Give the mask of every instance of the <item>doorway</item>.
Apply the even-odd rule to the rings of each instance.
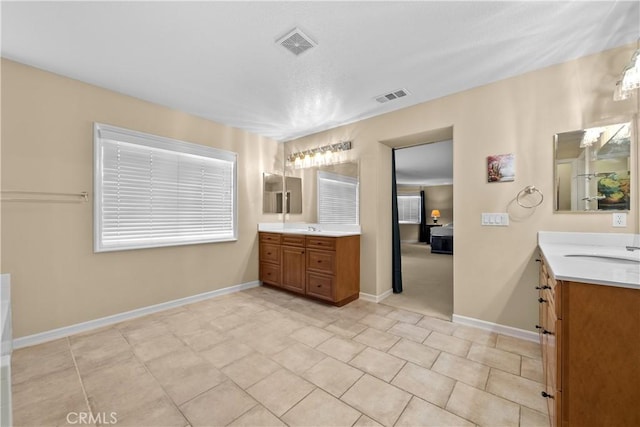
[[[449,139],[430,143],[419,144],[395,150],[396,183],[402,271],[402,292],[393,294],[384,299],[381,303],[417,312],[445,320],[451,320],[453,310],[453,140]]]

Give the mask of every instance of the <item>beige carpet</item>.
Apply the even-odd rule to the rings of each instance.
[[[395,307],[413,311],[446,320],[450,320],[453,312],[453,256],[446,254],[431,254],[430,246],[423,243],[402,243],[402,258],[403,292],[399,294],[392,294],[380,303]]]

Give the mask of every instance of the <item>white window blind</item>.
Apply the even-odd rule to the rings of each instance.
[[[94,184],[95,188],[94,225],[94,248],[95,252],[237,240],[236,198],[236,153],[95,123],[94,128]]]
[[[420,207],[421,201],[421,197],[412,195],[397,195],[398,207],[398,222],[402,224],[421,224],[421,211]]]
[[[324,171],[318,171],[317,177],[318,199],[318,223],[323,224],[359,224],[359,186],[357,178],[335,174]]]

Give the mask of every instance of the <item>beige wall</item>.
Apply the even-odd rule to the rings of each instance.
[[[281,220],[283,215],[262,215],[262,173],[282,170],[283,158],[282,146],[269,139],[5,60],[2,64],[2,162],[2,189],[92,192],[92,123],[96,121],[238,152],[239,238],[237,242],[94,254],[92,250],[92,204],[2,203],[2,271],[12,273],[14,336],[19,337],[258,279],[256,223]],[[535,300],[537,230],[612,232],[638,232],[638,190],[634,188],[628,229],[612,229],[610,214],[554,214],[552,134],[627,119],[638,112],[637,99],[613,103],[611,95],[616,78],[633,53],[634,44],[502,81],[286,143],[286,152],[351,139],[354,147],[345,157],[360,164],[361,221],[361,291],[379,295],[391,288],[391,147],[424,132],[453,128],[456,243],[454,258],[454,314],[531,330],[538,315]],[[511,183],[486,184],[486,155],[516,153],[516,181]],[[536,185],[546,195],[544,204],[535,210],[523,210],[513,203],[516,193],[526,185]],[[509,211],[512,224],[508,227],[480,227],[480,213]],[[631,173],[637,173],[637,150]]]
[[[430,216],[433,209],[439,209],[441,216],[438,220],[438,224],[442,224],[442,225],[453,222],[453,200],[454,192],[453,185],[443,185],[441,186],[436,186],[424,187],[425,195],[425,205],[426,213],[429,225],[433,221]]]
[[[19,337],[238,284],[258,280],[257,222],[278,221],[278,215],[262,215],[262,172],[282,170],[282,146],[275,141],[206,120],[9,61],[2,60],[2,189],[7,190],[69,192],[92,191],[93,121],[238,152],[238,241],[234,242],[150,249],[94,254],[92,250],[93,223],[92,204],[2,203],[2,271],[12,274],[14,336]]]
[[[638,109],[635,99],[615,103],[611,98],[616,78],[629,60],[636,43],[491,84],[288,142],[284,153],[343,140],[353,140],[352,156],[360,161],[361,195],[361,286],[363,292],[379,295],[391,288],[391,217],[390,213],[391,183],[391,148],[381,141],[411,141],[414,134],[453,127],[455,236],[454,273],[454,314],[524,329],[532,330],[538,316],[535,286],[537,282],[536,251],[536,233],[540,230],[607,232],[638,232],[638,193],[636,187],[631,199],[636,201],[629,217],[630,228],[612,229],[611,214],[553,214],[554,181],[552,136],[557,133],[635,117]],[[516,156],[516,177],[514,182],[486,183],[486,156],[513,152]],[[513,202],[516,194],[527,185],[535,185],[545,194],[545,202],[535,210],[525,210]],[[511,219],[510,227],[481,227],[480,222],[481,212],[509,212]]]

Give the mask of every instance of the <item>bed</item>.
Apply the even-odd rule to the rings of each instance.
[[[431,230],[431,253],[449,254],[453,254],[453,223],[449,223],[441,227],[433,227]]]

